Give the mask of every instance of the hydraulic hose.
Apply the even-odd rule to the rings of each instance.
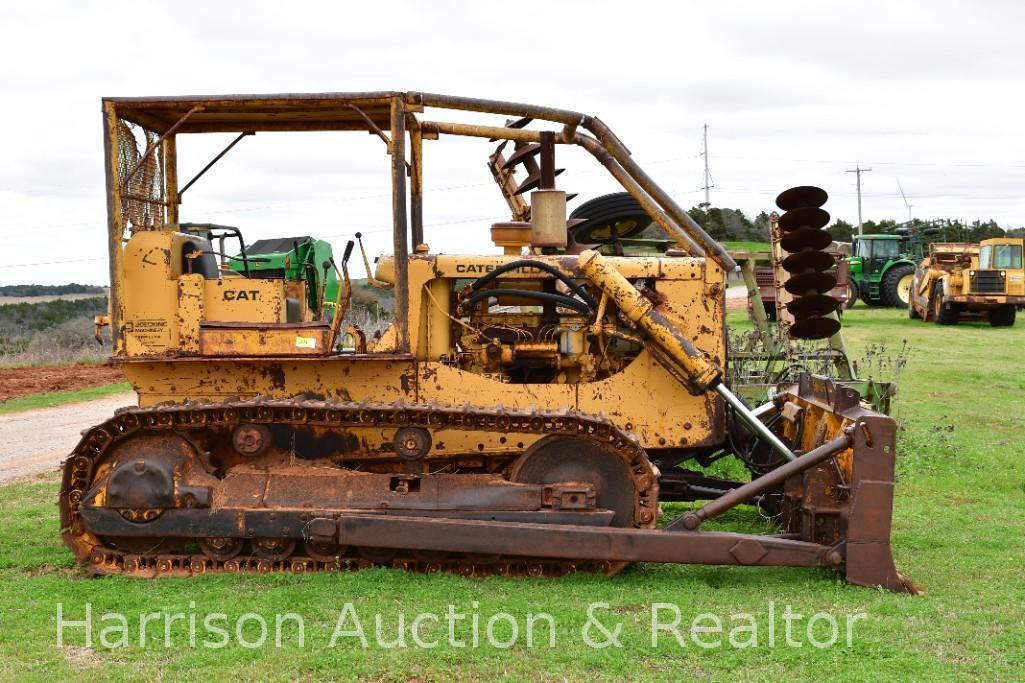
[[[567,295],[529,290],[508,288],[497,288],[477,291],[465,300],[464,305],[469,306],[489,297],[508,296],[513,296],[529,298],[552,302],[573,309],[582,314],[589,314],[591,309],[585,303]]]
[[[588,294],[586,290],[554,266],[544,262],[530,259],[523,259],[500,266],[470,284],[471,290],[477,291],[503,274],[521,267],[531,267],[539,269],[554,276],[566,285],[592,309],[596,309],[599,304]]]

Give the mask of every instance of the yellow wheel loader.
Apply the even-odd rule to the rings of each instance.
[[[556,576],[580,570],[614,574],[634,561],[834,569],[855,584],[914,592],[894,566],[890,546],[896,428],[893,420],[868,408],[855,391],[807,373],[759,406],[748,406],[726,383],[725,291],[733,260],[644,172],[618,137],[597,117],[563,109],[416,92],[369,92],[241,96],[114,98],[103,99],[113,355],[138,393],[140,402],[87,431],[65,463],[59,504],[64,542],[93,573],[153,577],[225,572],[300,572],[352,570],[373,566],[478,575]],[[308,291],[310,279],[247,277],[245,270],[218,268],[208,238],[182,228],[176,152],[191,136],[218,133],[255,136],[347,130],[379,137],[390,162],[392,248],[367,275],[394,293],[394,321],[375,342],[351,325],[356,348],[339,348],[348,299],[350,243],[339,263],[313,264],[340,273],[334,317],[324,316],[324,294]],[[440,254],[425,235],[424,146],[457,137],[504,142],[489,165],[511,211],[510,220],[491,225],[494,254]],[[617,216],[596,216],[585,232],[598,243],[570,243],[571,230],[589,217],[567,217],[567,194],[556,187],[556,151],[578,147],[606,169],[675,245],[660,255],[609,254],[600,241],[617,237]],[[784,192],[777,201],[793,236],[794,312],[809,322],[830,310],[818,247],[826,193],[807,186]],[[741,504],[757,505],[779,525],[778,534],[709,531],[708,521]],[[695,467],[737,457],[751,476],[741,481],[710,476]],[[692,501],[685,515],[662,520],[663,501]]]

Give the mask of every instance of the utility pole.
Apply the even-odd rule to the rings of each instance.
[[[872,170],[871,168],[863,169],[856,165],[856,169],[848,169],[846,172],[856,173],[857,181],[858,226],[858,234],[859,236],[863,235],[862,204],[861,185],[861,174]]]
[[[705,192],[705,199],[704,203],[706,208],[710,207],[710,189],[712,186],[712,181],[709,167],[708,148],[708,124],[703,124],[703,150],[702,155],[704,158],[704,183],[703,188]]]

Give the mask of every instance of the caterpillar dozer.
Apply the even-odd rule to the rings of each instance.
[[[893,419],[870,410],[855,391],[805,373],[752,408],[726,382],[725,288],[736,263],[640,167],[625,146],[600,119],[577,112],[525,104],[412,92],[109,98],[103,99],[113,355],[138,393],[139,401],[86,432],[64,464],[59,504],[65,544],[92,573],[153,577],[225,572],[314,572],[380,566],[468,575],[556,576],[579,570],[614,574],[633,562],[815,567],[837,571],[852,583],[907,592],[916,588],[895,570],[890,544],[896,431]],[[176,146],[192,134],[264,135],[299,131],[356,131],[379,136],[390,159],[393,250],[377,259],[371,279],[394,292],[394,321],[372,342],[350,323],[352,345],[338,343],[348,303],[350,240],[341,259],[313,266],[335,272],[341,284],[332,316],[325,315],[325,294],[308,291],[310,280],[216,266],[210,241],[181,223]],[[488,163],[513,215],[491,227],[494,254],[444,254],[430,249],[424,231],[423,144],[458,136],[502,142]],[[657,256],[602,249],[603,236],[617,236],[618,214],[567,217],[567,194],[556,187],[556,149],[579,146],[605,168],[675,245]],[[818,248],[825,192],[804,186],[784,192],[777,200],[792,236],[793,310],[805,321],[832,311]],[[711,531],[708,522],[741,504],[756,505],[779,525],[778,534]],[[730,480],[699,469],[725,457],[738,459],[750,476]],[[425,116],[453,111],[485,119],[479,123],[451,122]],[[665,500],[692,502],[676,519],[661,519]]]

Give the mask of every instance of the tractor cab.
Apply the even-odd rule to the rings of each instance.
[[[1023,266],[1023,253],[1022,240],[1004,239],[989,239],[982,242],[980,246],[978,267],[982,269],[1009,270],[1021,270]]]
[[[894,234],[859,235],[853,238],[853,254],[848,258],[851,296],[859,298],[867,305],[881,305],[899,307],[907,307],[910,294],[910,286],[914,271],[914,263],[911,259],[912,243],[906,228],[901,228]]]
[[[1025,241],[1020,238],[994,238],[981,241],[979,246],[977,259],[970,273],[971,293],[989,294],[996,293],[1001,294],[1020,295],[1025,294],[1025,268],[1023,268],[1023,247]]]
[[[854,238],[854,247],[851,262],[852,266],[859,265],[858,273],[874,274],[882,272],[887,263],[901,256],[903,240],[900,235],[886,235],[870,235],[858,236]]]

